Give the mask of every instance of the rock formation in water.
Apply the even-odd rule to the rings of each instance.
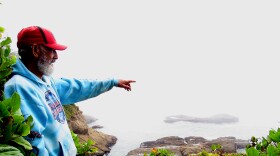
[[[189,137],[182,138],[175,136],[169,136],[171,137],[166,137],[158,139],[154,141],[149,141],[141,143],[139,148],[133,150],[128,153],[127,156],[137,156],[142,155],[145,153],[149,154],[153,148],[156,148],[167,149],[176,154],[176,156],[188,156],[191,154],[198,154],[198,153],[203,151],[204,150],[208,152],[211,152],[211,146],[214,144],[220,144],[223,148],[222,147],[223,152],[228,153],[236,153],[239,151],[237,150],[245,149],[247,144],[250,143],[246,140],[237,139],[234,137],[221,137],[216,139],[210,140],[208,140],[202,137],[191,136]]]
[[[199,123],[205,123],[222,124],[235,123],[239,121],[240,120],[236,117],[230,115],[224,114],[218,114],[213,116],[207,117],[193,117],[185,115],[176,115],[165,117],[167,118],[163,121],[167,123],[172,123],[182,121],[186,122]]]

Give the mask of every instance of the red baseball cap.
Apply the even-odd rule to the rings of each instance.
[[[50,48],[57,50],[64,50],[68,47],[57,43],[55,38],[51,31],[45,28],[37,26],[31,26],[29,27],[24,28],[18,33],[18,37],[17,46],[19,48],[29,45],[36,44],[42,44]]]

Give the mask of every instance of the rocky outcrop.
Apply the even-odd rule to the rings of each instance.
[[[94,141],[95,142],[94,146],[98,148],[98,152],[93,156],[102,156],[110,152],[112,146],[116,143],[117,139],[116,137],[111,135],[105,134],[96,130],[94,130],[88,126],[87,122],[94,120],[94,118],[90,118],[88,115],[86,119],[82,113],[82,111],[80,111],[78,106],[74,105],[68,105],[63,107],[66,114],[69,127],[73,132],[77,134],[80,139],[80,141],[84,141],[85,142],[89,139]]]
[[[145,153],[150,153],[153,148],[158,148],[167,149],[174,153],[175,153],[176,156],[187,156],[191,154],[196,154],[204,150],[208,152],[211,152],[211,146],[214,144],[220,144],[223,148],[222,147],[223,152],[228,153],[236,153],[238,149],[245,149],[247,144],[250,143],[246,140],[237,139],[234,137],[221,137],[216,139],[210,140],[208,140],[202,137],[191,136],[189,137],[182,138],[175,136],[169,136],[171,137],[167,137],[161,138],[155,141],[149,141],[141,143],[139,148],[133,150],[128,153],[127,156],[140,156],[144,154]]]

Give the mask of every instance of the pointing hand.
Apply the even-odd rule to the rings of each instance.
[[[118,82],[118,85],[117,86],[121,88],[123,88],[128,91],[131,91],[131,87],[130,83],[134,83],[137,81],[131,80],[124,80],[120,79]]]

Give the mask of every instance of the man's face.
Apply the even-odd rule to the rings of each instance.
[[[37,63],[38,69],[42,74],[43,72],[43,75],[50,76],[53,72],[54,68],[53,64],[58,58],[57,54],[55,50],[42,45],[41,46],[40,44],[39,49],[41,52],[41,56],[40,54],[39,59]]]

